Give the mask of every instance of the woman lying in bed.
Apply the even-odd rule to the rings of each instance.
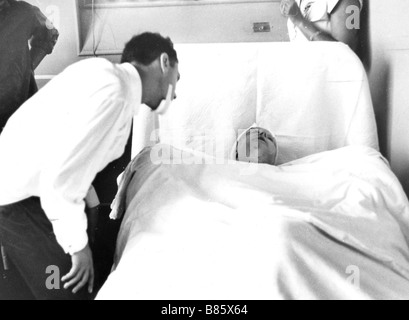
[[[232,158],[238,161],[243,162],[276,165],[278,154],[278,147],[276,139],[271,132],[266,129],[253,125],[239,136],[232,150]]]

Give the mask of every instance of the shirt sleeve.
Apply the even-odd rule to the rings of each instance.
[[[56,44],[59,37],[59,33],[50,20],[41,12],[39,8],[32,6],[33,18],[33,26],[32,37],[30,41],[31,46],[37,48],[41,49],[48,54],[51,54]]]
[[[329,14],[333,13],[332,12],[340,1],[343,1],[341,0],[326,0],[327,2],[327,13]]]
[[[105,100],[105,94],[95,94],[86,104],[92,111],[88,111],[89,115],[85,115],[74,124],[71,130],[62,137],[57,138],[60,140],[57,145],[41,174],[40,181],[40,195],[43,209],[51,222],[58,242],[66,253],[73,254],[84,249],[88,242],[87,231],[87,220],[85,212],[85,199],[89,189],[97,173],[101,171],[105,166],[122,155],[131,130],[132,116],[125,107],[125,102],[118,99],[111,99]]]

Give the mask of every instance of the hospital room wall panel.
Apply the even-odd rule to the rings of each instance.
[[[97,51],[98,55],[105,57],[114,62],[118,62],[120,58],[119,54],[125,43],[132,35],[145,31],[156,31],[169,36],[177,43],[235,42],[255,42],[288,41],[286,22],[281,16],[279,10],[279,0],[272,0],[268,2],[263,1],[248,1],[248,3],[239,3],[208,5],[178,6],[166,8],[160,7],[151,8],[147,7],[115,8],[99,8],[96,12],[96,42],[99,46]],[[91,23],[91,10],[87,9],[77,16],[75,0],[26,0],[30,3],[37,6],[56,23],[60,33],[60,38],[53,54],[47,57],[37,70],[37,75],[44,76],[56,75],[71,64],[92,55],[93,36],[89,27]],[[254,22],[269,22],[272,28],[272,32],[253,33],[253,26]],[[47,79],[39,79],[40,86],[45,85]],[[106,27],[101,27],[101,21],[106,22]],[[86,56],[79,56],[79,51]],[[103,30],[103,35],[99,34]]]
[[[157,32],[170,37],[176,43],[253,42],[282,41],[287,40],[285,19],[281,17],[279,9],[279,1],[273,0],[269,2],[257,1],[242,3],[232,3],[206,4],[200,5],[201,1],[194,1],[192,5],[137,7],[99,7],[95,8],[94,28],[89,28],[92,24],[92,11],[90,7],[80,8],[79,13],[81,54],[91,54],[94,49],[101,53],[120,53],[124,45],[133,35],[147,31]],[[257,22],[268,22],[271,26],[271,32],[253,32],[253,24]]]
[[[408,77],[409,63],[409,50],[396,50],[391,53],[392,68],[391,81],[393,85],[391,88],[391,95],[390,101],[392,108],[389,121],[390,127],[390,157],[393,169],[400,179],[405,189],[409,192],[409,135],[408,131],[409,125],[409,81]]]
[[[46,58],[36,71],[37,76],[41,76],[38,81],[40,86],[44,85],[47,81],[47,76],[55,75],[59,73],[72,63],[79,61],[77,45],[77,23],[75,9],[75,0],[27,0],[27,2],[40,8],[42,12],[53,20],[60,33],[60,37],[52,55],[46,56]]]
[[[403,185],[407,194],[409,194],[409,135],[408,131],[409,115],[409,78],[408,74],[409,66],[409,21],[406,17],[409,10],[409,1],[405,0],[368,0],[369,10],[370,62],[369,73],[369,78],[378,124],[382,151],[391,162],[392,169],[397,174]]]

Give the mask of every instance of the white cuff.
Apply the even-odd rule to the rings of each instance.
[[[85,218],[85,223],[80,221],[71,221],[77,223],[74,226],[71,222],[64,219],[64,220],[52,222],[57,241],[63,249],[66,254],[72,255],[81,251],[88,245],[87,225],[87,221]]]

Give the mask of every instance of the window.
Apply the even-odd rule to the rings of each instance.
[[[279,9],[280,0],[76,0],[77,6],[78,28],[78,50],[80,55],[89,56],[96,55],[119,55],[122,51],[126,42],[134,35],[147,31],[158,32],[165,36],[170,36],[175,44],[186,43],[238,42],[259,41],[281,41],[281,30],[286,30],[286,20],[281,17]],[[253,34],[253,22],[267,22],[275,23],[271,33]]]
[[[150,7],[157,6],[180,6],[187,5],[185,6],[198,5],[215,4],[238,3],[248,3],[267,2],[271,2],[271,0],[207,0],[79,0],[80,6],[83,7],[89,7],[93,5],[97,8],[102,7],[137,6],[146,6]]]

